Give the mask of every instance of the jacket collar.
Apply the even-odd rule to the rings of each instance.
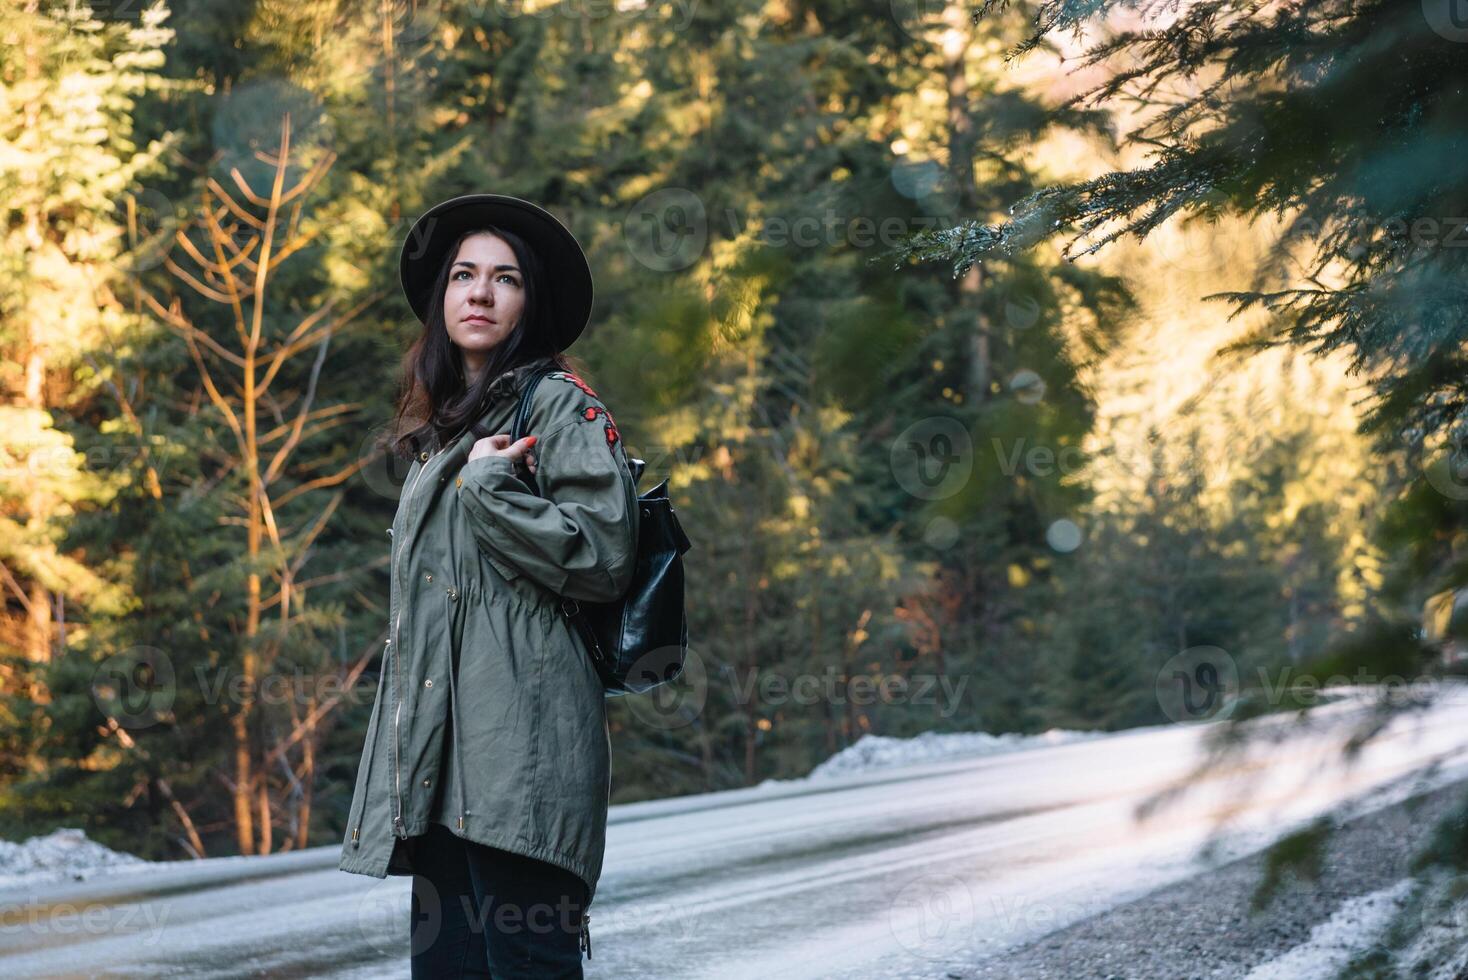
[[[478,411],[477,422],[483,423],[513,409],[526,383],[533,374],[549,369],[557,369],[556,361],[548,357],[541,357],[503,372],[490,383]],[[451,445],[471,445],[476,439],[470,435],[468,426],[451,438]]]
[[[507,398],[516,398],[531,375],[546,369],[555,367],[555,363],[550,357],[541,357],[504,372],[491,382],[487,394],[491,402],[498,402]]]

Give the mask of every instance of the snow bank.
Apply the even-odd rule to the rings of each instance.
[[[1398,923],[1407,935],[1403,948],[1393,950],[1395,975],[1423,980],[1461,980],[1468,975],[1468,877],[1450,868],[1438,867],[1423,875],[1421,892],[1414,896],[1417,905],[1405,911]]]
[[[1282,955],[1255,968],[1247,975],[1246,980],[1334,980],[1354,957],[1368,950],[1379,941],[1415,886],[1413,879],[1406,878],[1389,887],[1345,901],[1329,919],[1315,926],[1306,942]]]
[[[1035,736],[1011,733],[993,734],[981,732],[940,733],[926,732],[911,738],[902,738],[865,734],[859,740],[815,767],[805,779],[817,780],[850,775],[881,769],[1014,751],[1104,737],[1106,732],[1051,729]]]
[[[145,861],[133,855],[112,850],[88,838],[83,830],[75,828],[60,828],[46,835],[32,837],[21,843],[0,840],[0,885],[11,885],[54,880],[82,880],[98,872],[115,870],[125,867],[140,868],[161,863]]]

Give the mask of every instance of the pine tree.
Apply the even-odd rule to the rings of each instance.
[[[116,271],[129,242],[125,188],[158,163],[167,141],[137,145],[130,112],[143,93],[159,85],[168,10],[161,2],[140,11],[135,25],[110,25],[94,17],[85,3],[8,4],[0,15],[0,138],[7,150],[0,161],[4,238],[0,245],[0,341],[4,346],[3,452],[10,464],[0,478],[0,542],[7,598],[3,632],[4,772],[22,778],[44,771],[48,733],[65,721],[52,710],[53,691],[47,676],[111,618],[126,614],[136,603],[124,564],[89,561],[67,532],[76,511],[105,506],[121,487],[128,460],[92,452],[72,419],[117,380],[93,353],[127,337],[133,327],[116,293]]]

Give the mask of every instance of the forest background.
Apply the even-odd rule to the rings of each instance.
[[[610,701],[616,803],[794,778],[865,735],[1113,729],[1292,706],[1300,679],[1409,680],[1461,671],[1455,616],[1465,481],[1437,453],[1451,422],[1364,425],[1374,384],[1407,374],[1401,361],[1361,365],[1348,347],[1233,349],[1286,316],[1203,297],[1245,288],[1278,251],[1290,215],[1186,214],[1079,257],[1050,240],[963,268],[900,253],[910,235],[1003,218],[1034,190],[1143,166],[1149,147],[1123,135],[1151,106],[1132,100],[1066,101],[1140,63],[1129,53],[1078,65],[1082,41],[1055,36],[1014,60],[1036,8],[1016,3],[974,21],[968,4],[732,0],[547,2],[279,0],[82,3],[13,0],[0,8],[0,262],[0,589],[0,834],[12,838],[78,824],[99,840],[150,858],[267,853],[340,840],[386,635],[388,534],[401,476],[372,450],[398,395],[403,352],[420,329],[397,287],[397,252],[416,215],[450,195],[489,190],[537,201],[567,221],[591,257],[598,287],[591,327],[570,353],[613,412],[630,453],[647,461],[643,489],[667,476],[689,537],[690,665],[668,692]]]

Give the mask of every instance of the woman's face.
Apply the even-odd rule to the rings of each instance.
[[[511,333],[522,313],[525,301],[524,278],[512,249],[504,240],[490,233],[476,233],[463,239],[450,271],[444,299],[444,320],[449,337],[462,350],[467,369],[475,373],[487,361],[488,353]]]

